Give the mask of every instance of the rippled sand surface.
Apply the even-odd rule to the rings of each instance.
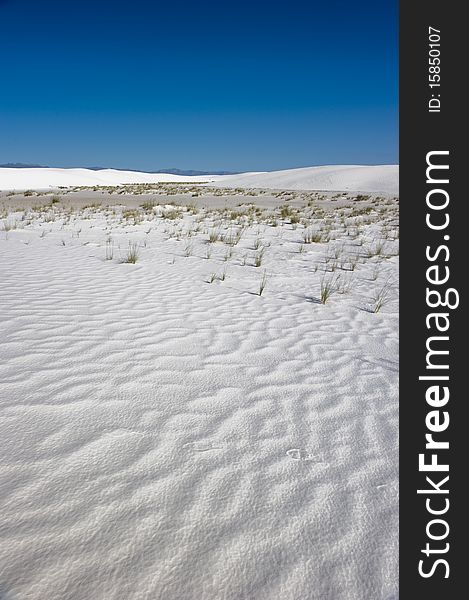
[[[192,236],[190,256],[184,242],[171,235],[175,227],[190,228],[194,218],[186,214],[176,224],[159,217],[133,225],[97,214],[80,214],[68,222],[36,220],[0,234],[1,441],[0,597],[5,600],[388,600],[397,599],[397,266],[398,256],[363,258],[351,274],[351,289],[333,295],[325,306],[318,301],[324,258],[333,246],[350,242],[344,237],[326,244],[309,244],[300,253],[301,227],[250,225],[226,261],[227,245],[217,242],[209,259],[205,257],[211,215]],[[371,312],[372,292],[391,281],[393,297],[378,314]],[[122,264],[130,240],[140,244],[137,264]],[[380,223],[364,225],[365,244],[376,244]],[[251,264],[258,238],[266,249],[260,269]],[[107,235],[113,236],[114,259],[105,261]],[[268,280],[262,296],[257,291],[265,267]],[[226,278],[208,282],[226,268]]]

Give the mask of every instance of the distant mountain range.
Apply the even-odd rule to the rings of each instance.
[[[47,168],[42,165],[34,164],[14,163],[6,163],[4,164],[0,164],[0,168]]]
[[[149,171],[136,169],[130,169],[113,168],[113,170],[122,171],[153,173],[165,173],[177,175],[188,176],[220,175],[225,175],[238,174],[240,171],[209,171],[185,170],[174,168],[162,169]],[[0,164],[0,168],[51,168],[47,166],[36,164],[14,163],[6,163],[4,164]],[[98,171],[112,168],[110,167],[89,166],[91,167],[72,167],[75,168],[85,168],[91,170]]]

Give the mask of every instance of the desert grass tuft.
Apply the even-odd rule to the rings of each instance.
[[[264,270],[259,286],[259,288],[258,295],[261,296],[266,286],[267,282],[267,274],[266,270]]]
[[[156,205],[156,203],[152,201],[147,201],[143,203],[139,206],[145,211],[152,211]]]
[[[12,230],[16,229],[16,222],[11,222],[7,220],[4,220],[3,223],[3,230],[7,233]]]
[[[303,233],[303,242],[306,244],[316,243],[320,243],[329,241],[328,235],[321,232],[315,232],[310,229],[306,229]]]
[[[320,300],[322,304],[326,304],[330,298],[337,290],[337,277],[328,277],[324,276],[321,281],[320,292]]]
[[[264,249],[261,249],[254,257],[254,265],[255,267],[259,267],[262,265],[264,254]]]
[[[384,306],[390,301],[391,293],[391,287],[388,281],[383,287],[378,290],[375,294],[373,298],[372,313],[379,313]]]
[[[139,247],[137,242],[129,242],[129,244],[126,257],[125,257],[123,262],[126,263],[135,264],[139,259],[140,252]]]
[[[211,231],[210,231],[208,235],[208,239],[210,243],[215,243],[219,240],[220,236],[220,235],[219,231],[213,230]]]
[[[114,256],[114,248],[113,243],[111,239],[106,240],[105,256],[105,260],[112,260]]]
[[[338,276],[335,282],[335,286],[336,290],[339,294],[345,294],[349,292],[352,286],[353,280],[353,275],[346,276],[343,274]]]
[[[192,255],[193,251],[193,245],[191,242],[187,242],[184,248],[184,255],[185,257],[189,257]]]

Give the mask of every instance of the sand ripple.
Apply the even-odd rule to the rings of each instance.
[[[384,600],[396,592],[397,495],[397,322],[394,310],[377,316],[356,309],[354,302],[338,301],[326,307],[305,300],[305,295],[284,285],[281,273],[271,284],[272,293],[256,297],[236,277],[219,285],[204,282],[208,268],[199,258],[179,259],[191,267],[183,271],[156,252],[135,266],[102,261],[102,249],[79,245],[64,248],[36,239],[37,253],[12,239],[2,243],[1,278],[2,399],[1,404],[2,455],[0,470],[3,505],[0,518],[2,544],[0,596],[5,599],[64,600],[279,600]]]

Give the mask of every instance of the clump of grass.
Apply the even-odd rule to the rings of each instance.
[[[345,294],[349,292],[352,286],[353,280],[353,275],[351,275],[347,277],[342,277],[339,275],[336,280],[335,284],[336,290],[339,294]]]
[[[378,241],[375,245],[374,252],[375,256],[382,256],[384,251],[385,245],[384,241]]]
[[[113,260],[114,254],[114,247],[112,242],[109,238],[106,242],[105,255],[105,260]]]
[[[208,279],[207,283],[212,283],[216,280],[223,281],[226,279],[226,268],[219,274],[212,272]]]
[[[16,228],[16,222],[14,223],[7,221],[9,220],[4,220],[3,223],[3,227],[4,231],[8,233],[10,231]]]
[[[169,210],[165,210],[162,214],[163,218],[170,220],[175,220],[181,217],[182,213],[180,209],[170,209]]]
[[[378,242],[373,245],[375,246],[372,246],[364,247],[364,256],[369,259],[375,257],[382,257],[384,252],[385,246],[384,242],[382,241],[378,241]]]
[[[385,285],[376,292],[373,298],[372,312],[376,313],[380,312],[383,307],[390,301],[391,289],[389,282],[388,281]]]
[[[125,210],[122,212],[122,216],[126,221],[130,221],[132,218],[136,226],[140,221],[141,219],[141,216],[138,210],[130,209],[129,210]]]
[[[209,236],[208,239],[210,243],[214,243],[218,241],[220,236],[220,235],[219,231],[213,230],[209,232]]]
[[[330,298],[337,290],[337,277],[334,278],[330,277],[323,277],[321,281],[320,294],[320,300],[322,304],[326,304]]]
[[[186,257],[190,257],[192,254],[193,250],[193,246],[191,242],[189,242],[185,245],[184,252],[184,256]]]
[[[139,247],[137,242],[129,242],[129,244],[126,257],[125,257],[123,262],[133,264],[135,264],[139,259],[140,252]]]
[[[259,293],[258,291],[259,296],[262,296],[262,294],[266,286],[267,282],[267,274],[266,270],[264,270],[259,286]]]
[[[326,257],[325,264],[325,271],[335,272],[338,266],[338,265],[337,261],[332,260],[332,258],[330,257]]]
[[[318,243],[325,242],[323,241],[328,241],[327,235],[326,235],[321,232],[316,232],[310,229],[306,229],[303,233],[303,240],[305,244]]]
[[[33,196],[34,194],[33,190],[26,190],[23,195],[26,196]]]
[[[51,204],[56,204],[60,202],[61,201],[61,197],[57,195],[53,195],[51,199]]]
[[[339,246],[336,246],[333,248],[332,255],[335,260],[339,260],[342,255],[343,251],[343,247]]]
[[[256,267],[260,267],[262,264],[263,259],[264,255],[264,249],[261,249],[254,257],[254,266]]]
[[[139,206],[145,211],[152,211],[153,209],[156,205],[156,203],[151,201],[148,201],[143,203]]]
[[[190,203],[186,205],[187,212],[188,212],[193,215],[194,215],[198,214],[199,210],[197,206],[193,203]],[[195,193],[195,195],[193,192],[192,196],[196,196],[200,194]]]
[[[231,233],[224,236],[223,235],[222,241],[226,244],[230,246],[234,246],[238,244],[241,239],[243,233],[243,229],[239,230],[234,233],[230,232]]]

